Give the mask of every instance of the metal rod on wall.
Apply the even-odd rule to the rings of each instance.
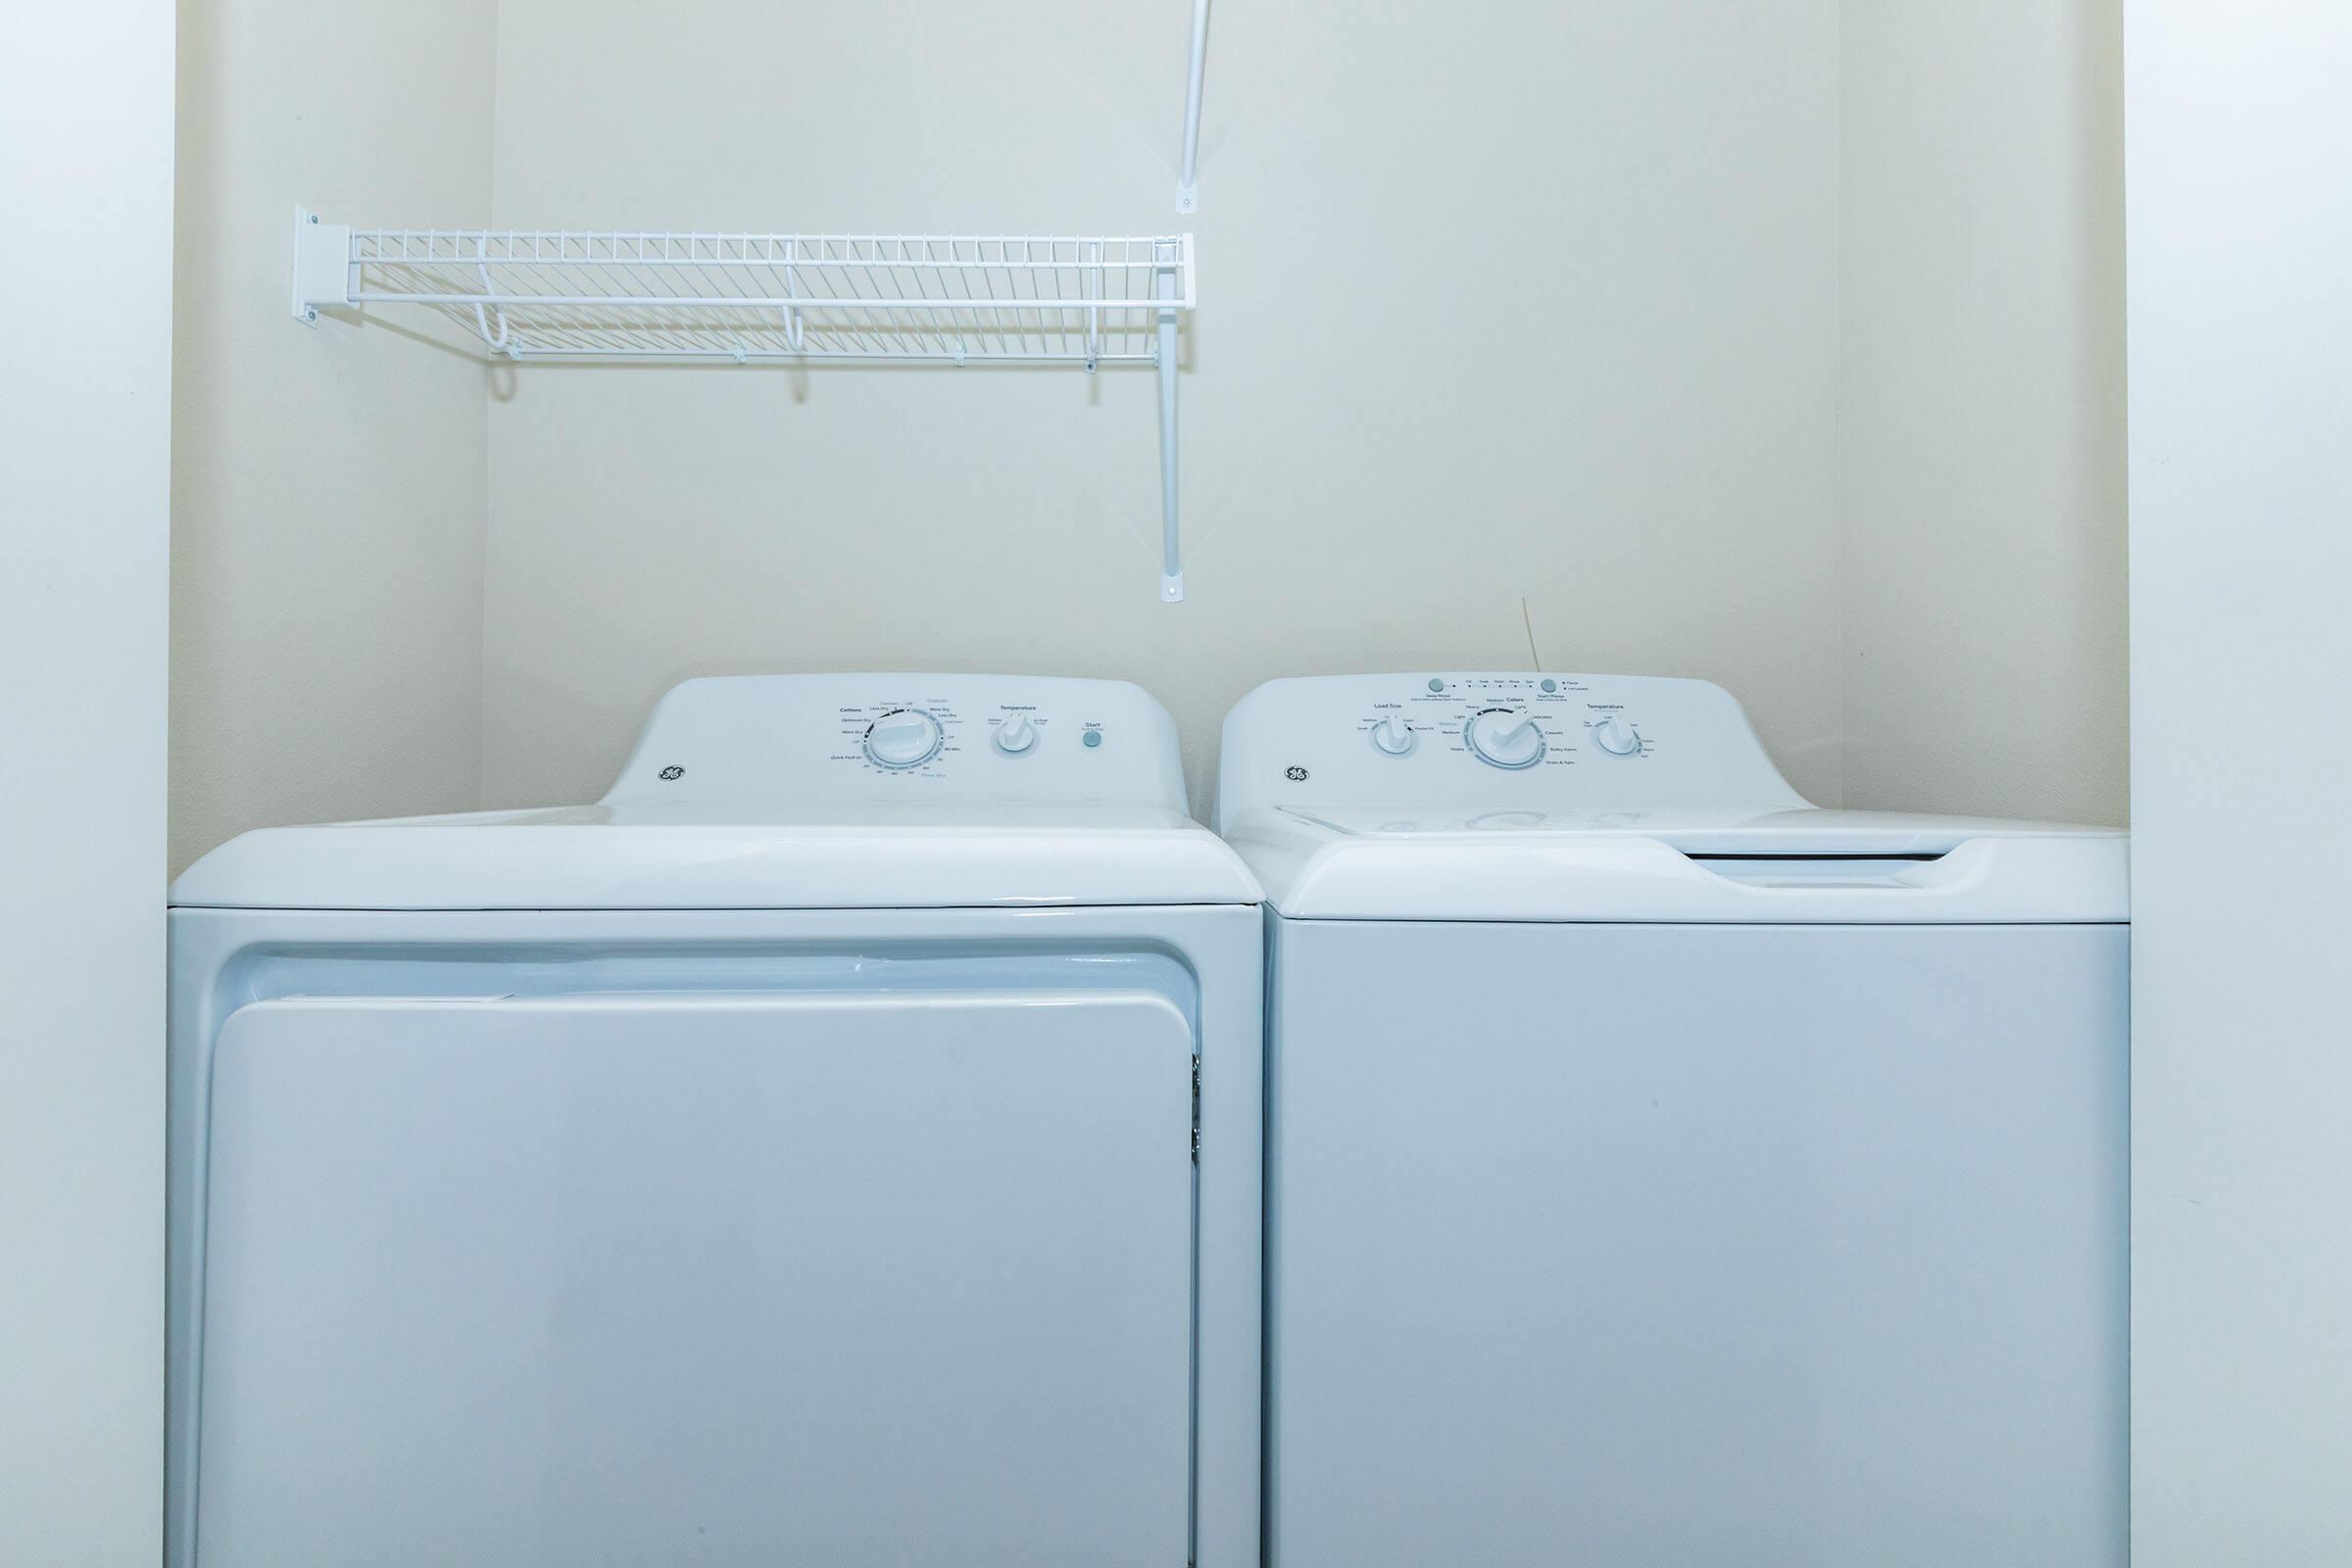
[[[1198,154],[1209,0],[1194,0],[1181,169],[1177,204],[1178,213],[1189,214],[1198,210]]]
[[[1173,303],[1160,306],[1157,322],[1157,346],[1163,519],[1163,564],[1161,595],[1164,603],[1181,602],[1185,594],[1179,546],[1177,434],[1178,318]],[[1178,253],[1185,241],[1160,241],[1161,254],[1156,286],[1161,301],[1176,301]]]

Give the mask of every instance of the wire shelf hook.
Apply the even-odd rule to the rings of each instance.
[[[483,301],[477,300],[473,307],[477,328],[492,354],[508,349],[512,340],[511,325],[503,307],[491,307],[497,317],[497,330],[493,336]],[[487,261],[485,256],[476,263],[484,296],[494,296],[496,291],[491,281]]]
[[[794,353],[804,352],[806,347],[806,331],[803,312],[797,304],[788,304],[786,308],[786,342]],[[784,294],[788,300],[797,299],[798,281],[796,265],[799,255],[799,240],[797,236],[788,236],[785,241],[785,259],[783,273]]]

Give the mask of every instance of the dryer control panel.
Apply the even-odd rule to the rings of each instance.
[[[705,677],[684,682],[661,699],[607,802],[924,803],[1164,805],[1182,813],[1185,800],[1174,723],[1154,699],[1129,682],[1064,678],[888,673]]]
[[[1226,720],[1220,765],[1218,811],[1226,819],[1256,806],[1480,803],[1541,810],[1569,810],[1630,804],[1803,804],[1776,769],[1736,700],[1712,682],[1675,678],[1510,672],[1430,672],[1408,674],[1316,677],[1273,681],[1249,694]]]

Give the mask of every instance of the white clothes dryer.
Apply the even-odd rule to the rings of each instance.
[[[1268,893],[1268,1540],[1272,1568],[1589,1565],[1592,1568],[2120,1568],[2126,1559],[2127,869],[2121,831],[1815,809],[1782,779],[1733,699],[1704,681],[1517,673],[1431,673],[1275,681],[1245,698],[1224,725],[1218,822]]]
[[[1187,816],[1172,721],[1144,691],[1118,682],[915,674],[693,679],[662,699],[613,789],[596,806],[255,831],[212,853],[172,894],[169,1561],[172,1568],[314,1568],[334,1562],[526,1566],[997,1563],[1240,1568],[1258,1560],[1261,930],[1255,883],[1232,852]]]

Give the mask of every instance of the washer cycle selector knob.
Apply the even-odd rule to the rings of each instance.
[[[1637,754],[1641,747],[1641,737],[1631,722],[1617,714],[1608,714],[1594,721],[1590,732],[1597,748],[1611,755],[1623,757]]]
[[[1547,748],[1544,737],[1534,715],[1508,709],[1488,709],[1472,716],[1462,728],[1466,748],[1484,763],[1507,769],[1521,769],[1541,761]]]
[[[866,757],[877,765],[892,769],[906,769],[921,765],[939,753],[943,740],[943,728],[933,715],[921,710],[900,709],[884,713],[870,723],[862,744]]]
[[[1019,756],[1032,750],[1037,740],[1037,732],[1032,722],[1024,715],[1015,714],[1005,718],[993,732],[993,743],[999,752],[1008,756]]]
[[[1406,720],[1399,714],[1389,714],[1379,718],[1369,731],[1371,743],[1378,752],[1388,756],[1400,757],[1409,754],[1416,748],[1417,738]]]

